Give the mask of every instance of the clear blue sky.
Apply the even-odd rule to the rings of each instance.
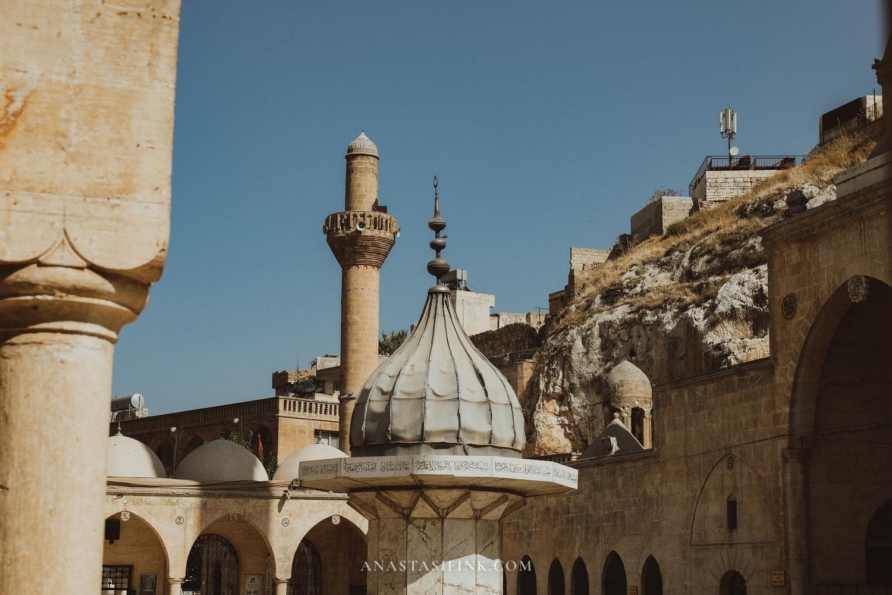
[[[818,115],[877,87],[871,64],[882,52],[878,3],[822,0],[554,2],[331,2],[184,0],[181,18],[173,171],[172,235],[165,272],[140,319],[123,330],[115,356],[114,394],[143,393],[152,414],[271,396],[270,374],[339,350],[340,271],[320,229],[326,215],[343,209],[344,151],[363,128],[380,151],[380,199],[398,219],[403,232],[382,270],[381,330],[408,328],[421,311],[427,287],[433,175],[438,175],[449,244],[444,254],[454,267],[467,268],[472,289],[496,295],[496,311],[525,312],[547,304],[547,294],[565,285],[570,246],[609,248],[655,188],[670,187],[684,192],[705,155],[725,150],[717,130],[718,112],[730,103],[740,115],[737,144],[745,154],[807,153],[816,142]]]

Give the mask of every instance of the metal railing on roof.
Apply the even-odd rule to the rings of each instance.
[[[707,156],[698,170],[689,186],[689,194],[693,195],[694,189],[708,171],[760,171],[789,169],[801,165],[804,159],[804,155],[747,155],[736,157],[725,156]]]

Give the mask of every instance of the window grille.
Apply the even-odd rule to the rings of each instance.
[[[102,595],[126,595],[131,586],[132,566],[126,565],[103,565],[102,572]]]

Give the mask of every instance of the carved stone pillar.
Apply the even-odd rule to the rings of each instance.
[[[36,593],[94,593],[100,588],[103,545],[103,504],[106,482],[106,448],[114,344],[122,326],[136,319],[146,302],[150,284],[160,277],[168,244],[174,94],[179,0],[158,0],[130,10],[127,3],[110,6],[81,0],[60,3],[44,0],[11,0],[0,3],[0,96],[7,98],[0,110],[0,318],[0,570],[0,594],[26,589]]]

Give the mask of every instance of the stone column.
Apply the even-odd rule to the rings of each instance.
[[[346,159],[345,211],[329,215],[323,228],[328,243],[342,269],[341,326],[339,434],[340,449],[349,454],[349,430],[356,398],[366,380],[378,365],[380,269],[393,246],[398,228],[394,218],[378,210],[378,161],[377,148],[362,134],[348,148]]]
[[[183,578],[168,578],[169,587],[168,594],[171,595],[181,595],[182,584],[184,580]]]
[[[275,578],[275,591],[276,595],[287,595],[288,581],[290,580],[287,578]]]
[[[106,457],[113,351],[121,326],[136,319],[147,300],[149,287],[161,274],[168,244],[173,118],[179,0],[159,0],[139,10],[73,0],[64,4],[45,0],[10,0],[0,3],[0,96],[7,98],[0,115],[0,359],[0,594],[26,590],[36,593],[96,593],[101,584]]]
[[[808,591],[808,540],[809,518],[808,507],[807,462],[808,450],[802,449],[783,450],[783,479],[786,561],[786,567],[791,595],[805,595]]]
[[[643,448],[648,449],[653,448],[653,429],[652,410],[646,409],[644,413],[643,428]]]

